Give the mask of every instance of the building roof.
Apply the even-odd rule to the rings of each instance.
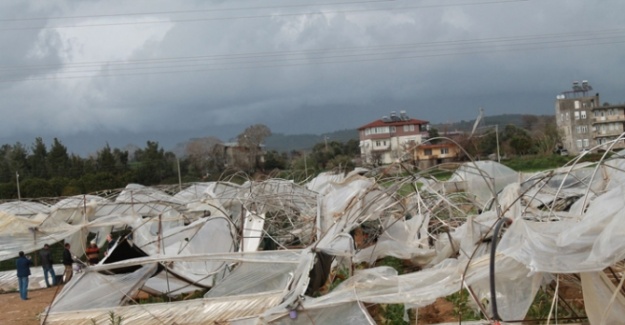
[[[429,121],[420,120],[411,118],[406,120],[390,121],[386,122],[381,119],[376,120],[372,122],[362,126],[357,129],[360,130],[372,127],[389,126],[417,125],[428,124],[429,124]]]

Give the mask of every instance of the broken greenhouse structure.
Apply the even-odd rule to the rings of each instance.
[[[26,209],[27,202],[7,204],[0,217],[0,260],[14,258],[18,251],[35,252],[46,243],[70,242],[74,256],[83,256],[87,239],[95,238],[101,247],[108,233],[117,234],[117,242],[99,264],[82,268],[63,288],[40,318],[43,324],[88,324],[105,322],[112,313],[128,324],[373,324],[379,321],[371,306],[400,303],[407,310],[428,306],[440,298],[456,294],[464,295],[483,321],[517,322],[528,318],[528,310],[540,292],[550,292],[549,319],[575,314],[569,318],[596,324],[618,324],[625,316],[624,276],[625,236],[625,155],[615,154],[594,163],[578,163],[578,157],[562,168],[531,174],[516,173],[495,162],[466,162],[446,182],[429,176],[433,172],[362,175],[362,171],[346,175],[322,174],[304,184],[278,178],[237,184],[228,181],[190,184],[173,188],[155,188],[132,184],[121,190],[59,199],[51,204]],[[572,305],[561,294],[564,287],[579,290],[582,304]],[[0,287],[7,290],[17,282],[12,271],[0,274]],[[401,270],[378,263],[389,256],[402,262]],[[41,275],[33,274],[34,283],[41,285]]]

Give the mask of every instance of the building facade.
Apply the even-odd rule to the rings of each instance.
[[[388,164],[401,161],[412,160],[411,149],[428,138],[430,125],[428,121],[415,119],[408,117],[405,111],[400,111],[400,115],[392,111],[390,116],[386,116],[358,128],[359,134],[361,156],[363,163],[376,165],[381,164]]]
[[[604,145],[598,149],[609,150],[607,143],[617,138],[624,132],[625,114],[625,105],[617,105],[601,104],[599,94],[588,95],[592,88],[586,80],[580,84],[574,81],[572,90],[564,92],[557,96],[555,108],[556,120],[561,137],[563,148],[571,154],[578,154],[583,151],[591,150],[598,145]],[[618,149],[625,148],[623,141],[615,144],[611,149]]]

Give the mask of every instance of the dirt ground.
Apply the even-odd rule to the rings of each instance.
[[[0,294],[0,324],[7,325],[36,325],[40,324],[40,315],[44,310],[52,301],[58,288],[59,292],[63,287],[51,287],[51,288],[29,291],[28,296],[29,299],[25,301],[20,299],[19,292],[4,293]]]

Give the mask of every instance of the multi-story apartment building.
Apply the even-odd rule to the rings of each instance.
[[[586,80],[580,84],[574,81],[572,90],[564,92],[557,96],[555,110],[557,126],[561,134],[563,147],[571,154],[577,154],[585,150],[590,150],[599,144],[604,144],[615,139],[624,132],[625,114],[625,105],[617,105],[601,104],[599,94],[588,95],[592,88]],[[625,144],[621,142],[614,145],[612,149],[625,148]],[[608,149],[606,145],[600,149]]]
[[[388,164],[399,161],[408,160],[412,160],[410,150],[429,137],[429,122],[408,117],[405,111],[400,111],[399,115],[392,111],[390,116],[386,116],[358,128],[359,134],[361,155],[363,163],[370,164]]]
[[[617,105],[603,105],[593,108],[592,124],[593,137],[597,145],[601,145],[600,149],[606,150],[611,148],[612,149],[621,149],[625,148],[625,141],[620,141],[613,144],[607,144],[611,141],[616,139],[625,131],[624,127],[625,121],[625,104],[621,104]]]

